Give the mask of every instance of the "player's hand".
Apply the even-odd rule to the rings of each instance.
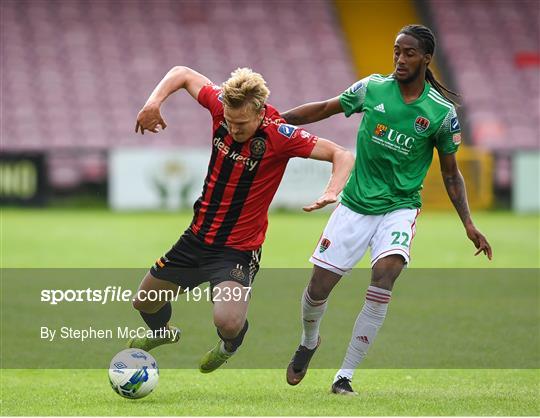
[[[136,134],[140,129],[140,133],[144,135],[144,131],[147,130],[153,133],[158,133],[160,129],[165,129],[167,126],[161,115],[160,111],[160,107],[157,105],[145,105],[138,114],[136,124],[135,130]]]
[[[471,225],[471,226],[466,227],[466,232],[468,237],[474,244],[477,249],[476,253],[474,255],[476,256],[481,253],[484,253],[490,261],[492,258],[492,250],[490,245],[484,235],[477,230],[475,226]]]
[[[312,204],[308,206],[303,206],[303,210],[307,212],[310,212],[314,210],[320,209],[330,204],[337,202],[337,196],[336,194],[327,192],[327,193],[323,194],[319,199]]]

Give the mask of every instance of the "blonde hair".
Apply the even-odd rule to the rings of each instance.
[[[257,113],[262,109],[271,91],[266,87],[266,83],[262,75],[253,71],[249,68],[238,68],[231,73],[231,77],[227,81],[222,84],[223,98],[223,103],[232,108],[239,108],[249,103]]]

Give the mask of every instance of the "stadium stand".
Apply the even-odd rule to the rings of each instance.
[[[391,61],[385,46],[402,24],[418,19],[413,2],[365,2],[309,0],[291,1],[233,0],[191,1],[159,0],[158,4],[142,0],[97,1],[81,0],[3,0],[1,32],[2,109],[1,150],[43,150],[47,152],[52,187],[69,188],[84,182],[100,182],[106,179],[106,153],[110,148],[148,145],[154,147],[207,147],[210,131],[208,116],[185,94],[176,95],[164,107],[164,115],[170,126],[158,136],[134,136],[134,123],[137,112],[158,80],[174,65],[186,65],[199,70],[219,84],[237,66],[249,66],[264,74],[272,92],[270,103],[283,110],[304,102],[330,97],[343,90],[356,78],[372,72],[391,72]],[[501,0],[486,1],[427,0],[417,4],[427,7],[448,68],[462,97],[463,106],[460,115],[467,134],[464,143],[493,151],[496,156],[496,185],[510,185],[511,169],[509,158],[514,149],[539,148],[540,128],[539,6],[536,0],[505,1]],[[309,128],[314,133],[354,149],[358,117],[348,119],[332,118]],[[362,15],[362,25],[358,25],[357,15]]]
[[[248,66],[264,75],[272,92],[270,103],[283,110],[307,101],[323,99],[342,91],[356,78],[331,2],[323,1],[268,2],[227,0],[196,2],[160,0],[158,4],[141,0],[95,1],[76,0],[2,0],[2,51],[3,97],[2,150],[46,150],[49,155],[51,179],[54,187],[72,187],[83,181],[94,181],[106,178],[105,150],[119,146],[126,147],[145,144],[158,147],[185,146],[206,147],[211,133],[207,112],[198,108],[186,94],[172,98],[164,107],[164,115],[170,126],[158,136],[136,137],[134,131],[136,114],[159,79],[174,65],[186,65],[198,70],[218,83],[226,79],[231,71],[240,66]],[[315,134],[332,139],[353,148],[358,120],[340,118],[319,124],[311,129]]]
[[[351,55],[359,78],[375,73],[390,74],[393,70],[392,56],[393,52],[392,46],[395,40],[396,34],[402,27],[408,24],[421,22],[416,6],[414,1],[403,0],[399,1],[364,1],[334,0],[336,8],[344,33],[347,38]]]
[[[441,46],[444,50],[450,70],[454,75],[458,89],[462,95],[472,141],[474,145],[495,151],[519,149],[537,149],[540,145],[540,61],[539,34],[540,8],[537,0],[527,0],[515,2],[497,0],[489,2],[488,8],[485,1],[431,0],[429,4]]]

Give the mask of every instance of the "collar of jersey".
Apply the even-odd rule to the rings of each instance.
[[[403,98],[403,97],[399,88],[399,84],[396,79],[393,84],[394,84],[396,93],[398,96],[401,103],[408,106],[417,104],[422,101],[426,98],[429,92],[431,87],[430,84],[425,81],[424,82],[424,89],[422,93],[418,98],[413,101],[409,103],[406,103]]]

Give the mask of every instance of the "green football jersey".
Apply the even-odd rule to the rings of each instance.
[[[461,140],[460,128],[454,106],[426,82],[422,96],[407,105],[403,100],[397,81],[393,77],[374,74],[355,83],[340,96],[340,102],[347,118],[355,113],[364,113],[357,137],[356,163],[342,195],[342,203],[353,211],[364,214],[382,214],[403,208],[421,208],[420,189],[432,161],[434,146],[443,154],[456,153]]]

